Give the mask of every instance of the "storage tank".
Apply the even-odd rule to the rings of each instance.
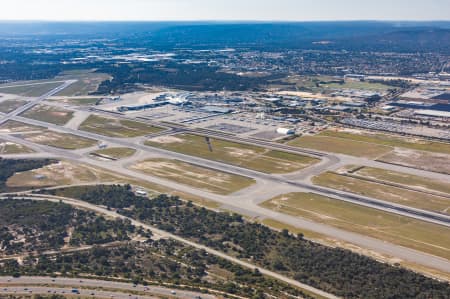
[[[277,131],[278,134],[289,135],[295,134],[295,130],[291,128],[278,128]]]

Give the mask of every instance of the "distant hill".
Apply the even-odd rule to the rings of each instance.
[[[135,45],[170,48],[175,47],[217,48],[230,47],[246,47],[271,49],[284,48],[348,50],[382,50],[407,52],[428,51],[448,53],[450,40],[449,36],[450,28],[450,22],[390,22],[368,21],[350,21],[344,22],[251,23],[201,22],[81,22],[77,23],[45,22],[0,22],[0,36],[7,37],[16,36],[39,38],[75,38],[79,39],[88,38],[109,38],[120,39],[124,42]]]

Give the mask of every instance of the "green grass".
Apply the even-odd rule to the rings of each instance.
[[[374,159],[386,154],[393,150],[393,148],[388,146],[368,143],[359,141],[350,140],[342,138],[338,138],[320,134],[313,136],[303,136],[288,142],[289,145],[298,147],[314,149],[325,152],[330,152],[349,155],[359,157]]]
[[[131,148],[116,147],[114,148],[109,148],[103,149],[93,152],[93,153],[98,155],[110,157],[111,158],[117,160],[133,156],[136,152],[136,150]]]
[[[107,118],[95,115],[92,115],[80,125],[79,129],[85,131],[111,137],[124,138],[137,137],[162,131],[161,128],[156,127],[139,122],[109,118]]]
[[[6,100],[1,102],[0,103],[0,112],[5,113],[9,113],[19,108],[27,103],[26,101],[22,100]]]
[[[43,95],[48,92],[63,84],[63,82],[40,82],[38,81],[33,83],[27,82],[17,82],[13,84],[4,85],[0,85],[0,93],[14,94],[29,97],[37,97]]]
[[[261,206],[272,210],[291,215],[305,218],[339,228],[387,241],[392,243],[421,251],[448,259],[450,258],[450,229],[443,226],[436,225],[414,219],[376,210],[310,193],[292,193],[283,195],[265,202]]]
[[[450,143],[445,143],[437,142],[420,139],[410,138],[406,138],[398,136],[394,136],[385,134],[374,134],[370,133],[360,134],[356,134],[345,132],[325,131],[319,134],[321,136],[325,136],[329,137],[338,138],[349,141],[365,142],[374,145],[394,147],[399,147],[416,150],[435,152],[439,153],[450,154]]]
[[[48,130],[46,130],[40,133],[33,133],[25,134],[24,138],[28,141],[57,148],[69,150],[73,150],[91,147],[97,144],[96,140],[89,139],[70,134],[60,133]]]
[[[421,192],[411,191],[406,189],[389,186],[352,177],[341,175],[331,172],[327,172],[313,178],[313,183],[318,185],[340,190],[346,191],[391,202],[422,209],[450,214],[450,199],[444,197],[431,195]]]
[[[130,168],[150,175],[159,177],[196,188],[205,190],[216,194],[227,195],[248,187],[255,183],[253,179],[214,170],[197,166],[177,160],[164,159],[160,158],[156,158],[139,162],[130,167]]]
[[[176,152],[231,164],[267,173],[287,173],[300,170],[319,161],[311,157],[271,150],[256,146],[236,143],[214,138],[210,139],[213,151],[210,151],[206,142],[205,137],[188,134],[180,134],[161,142],[157,142],[158,139],[154,140],[150,140],[145,143],[147,145],[165,149]]]
[[[32,119],[63,126],[64,125],[73,118],[73,112],[68,110],[56,107],[44,105],[38,105],[23,113],[21,116]]]

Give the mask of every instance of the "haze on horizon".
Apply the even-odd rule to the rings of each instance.
[[[340,20],[450,20],[450,1],[446,0],[380,0],[376,1],[360,0],[201,0],[79,0],[3,0],[0,6],[0,20],[38,20],[61,21],[178,21],[183,20],[204,21],[208,20],[239,21],[251,20],[260,21],[305,21]]]

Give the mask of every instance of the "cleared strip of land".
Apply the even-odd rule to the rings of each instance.
[[[182,184],[205,190],[216,194],[227,195],[250,186],[256,182],[252,179],[223,172],[217,171],[202,167],[197,166],[177,160],[159,158],[155,158],[136,163],[130,167],[131,169],[173,181]]]
[[[280,196],[262,203],[261,206],[272,210],[291,215],[306,218],[321,223],[362,234],[421,251],[448,259],[450,258],[450,229],[442,226],[432,224],[406,217],[396,215],[329,198],[315,194],[307,193],[292,193]]]
[[[16,143],[5,141],[0,139],[0,155],[22,154],[32,153],[35,152],[31,149],[23,145]]]
[[[74,114],[72,111],[56,107],[44,105],[38,105],[22,114],[21,116],[41,121],[58,125],[64,125],[70,120],[71,120]]]
[[[90,154],[96,155],[101,158],[103,157],[107,159],[117,160],[125,158],[132,156],[136,153],[136,150],[131,148],[117,147],[112,147],[114,148],[109,148],[98,150]]]
[[[17,99],[8,99],[1,102],[0,103],[0,112],[5,113],[9,113],[19,108],[27,103],[26,101]]]
[[[407,138],[384,134],[379,134],[363,131],[357,133],[342,131],[326,130],[314,136],[305,136],[297,138],[289,142],[289,145],[314,149],[322,151],[345,154],[360,157],[364,157],[374,159],[387,154],[395,148],[402,148],[412,150],[426,151],[434,153],[450,154],[450,144],[446,143],[432,141],[415,138]]]
[[[179,134],[172,136],[163,136],[148,140],[145,144],[151,146],[189,155],[239,166],[267,173],[287,173],[297,171],[314,164],[320,160],[305,156],[267,149],[256,146],[237,143],[214,138],[209,138],[210,148],[205,137],[189,134]]]
[[[379,168],[367,167],[357,167],[352,169],[357,170],[355,171],[350,170],[351,174],[357,176],[382,182],[399,184],[406,187],[426,191],[436,191],[441,193],[446,194],[450,197],[450,181],[441,181],[400,172],[392,171],[384,169]]]
[[[416,208],[449,214],[450,206],[450,198],[432,195],[425,193],[387,185],[381,183],[373,182],[331,172],[327,172],[313,178],[313,183],[322,186],[345,191],[396,203]]]
[[[38,81],[34,82],[17,82],[17,84],[5,85],[0,85],[0,93],[15,94],[23,96],[32,97],[37,97],[42,95],[56,88],[62,84],[62,81],[58,82],[41,82]]]
[[[427,151],[439,153],[450,154],[450,144],[446,143],[438,142],[431,141],[418,138],[406,138],[398,136],[389,135],[385,134],[378,134],[363,132],[360,134],[356,134],[343,131],[336,132],[334,131],[323,131],[320,135],[340,138],[350,140],[370,143],[374,144],[394,147],[398,147],[416,150]]]
[[[330,152],[349,155],[359,157],[363,157],[373,159],[391,152],[393,148],[389,146],[373,144],[365,142],[348,140],[341,138],[327,136],[319,134],[314,136],[303,136],[290,141],[288,144],[292,146],[313,149],[326,152]]]
[[[106,136],[111,137],[124,138],[137,137],[159,132],[163,129],[156,127],[139,122],[104,117],[95,115],[91,115],[83,122],[79,128],[81,130]]]

